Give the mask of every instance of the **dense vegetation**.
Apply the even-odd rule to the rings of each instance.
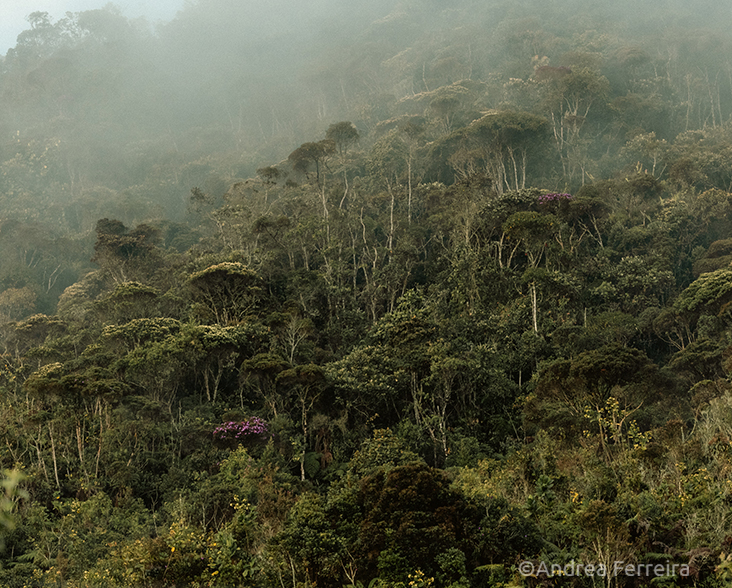
[[[656,577],[655,584],[721,586],[732,579],[732,268],[732,63],[723,7],[667,1],[645,17],[635,3],[418,1],[301,5],[273,2],[258,11],[210,0],[192,4],[155,33],[108,8],[53,20],[38,12],[0,64],[0,361],[0,462],[13,473],[0,506],[4,542],[0,586],[218,586],[285,587],[397,586],[640,585],[648,578],[520,578],[519,561],[686,565],[688,576]]]

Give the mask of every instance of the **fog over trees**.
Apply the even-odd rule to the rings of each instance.
[[[667,0],[645,6],[629,1],[322,0],[254,2],[190,0],[172,21],[155,26],[125,16],[114,5],[52,19],[46,12],[30,12],[27,29],[0,62],[0,458],[5,478],[0,510],[1,587],[386,587],[691,586],[721,588],[730,583],[732,432],[732,8],[720,2]],[[541,564],[593,566],[610,572],[550,577]],[[616,561],[645,571],[617,573]]]

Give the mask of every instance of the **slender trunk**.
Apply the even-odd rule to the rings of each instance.
[[[300,465],[301,481],[305,481],[305,466],[304,466],[307,447],[308,431],[308,423],[307,419],[308,407],[306,407],[306,400],[304,396],[301,399],[301,413],[303,437],[303,446],[300,458]],[[312,401],[310,407],[313,404]]]
[[[514,153],[513,149],[509,149],[509,153],[511,160],[513,169],[514,181],[514,189],[517,190],[519,189],[518,170],[518,165]]]
[[[354,297],[356,296],[357,290],[358,264],[356,252],[356,234],[351,232],[352,244],[352,261],[353,277],[352,275],[353,293]]]
[[[413,408],[416,425],[420,425],[421,421],[420,414],[420,408],[419,397],[420,387],[417,382],[417,377],[416,373],[411,373],[411,384],[413,400]]]
[[[339,204],[339,209],[342,209],[346,198],[348,194],[349,190],[349,185],[347,175],[345,171],[344,172],[344,181],[345,187],[343,196]]]
[[[16,453],[12,448],[6,436],[5,438],[6,444],[10,453],[14,463],[18,463],[18,458]]]
[[[46,481],[50,482],[45,462],[42,457],[40,445],[41,439],[41,426],[39,426],[39,438],[36,445],[37,456],[39,461],[39,464],[44,474]]]
[[[217,362],[217,370],[213,377],[213,393],[212,397],[214,402],[216,402],[218,390],[223,373],[224,369],[221,363],[221,358]]]
[[[508,173],[507,173],[504,159],[501,156],[500,161],[500,175],[502,179],[502,185],[505,184],[506,189],[510,191],[511,189]]]
[[[601,231],[599,229],[598,222],[595,216],[593,215],[591,219],[593,227],[595,230],[597,237],[597,241],[600,246],[601,249],[604,249],[604,245]]]
[[[99,415],[100,419],[99,442],[98,450],[95,461],[95,480],[98,479],[99,465],[102,450],[103,430],[103,422],[101,410]]]
[[[527,158],[527,154],[526,149],[522,149],[522,170],[521,185],[521,189],[524,189],[526,186],[526,180]]]
[[[57,489],[60,489],[60,484],[58,474],[57,460],[56,456],[55,443],[53,436],[52,424],[49,424],[49,435],[51,443],[52,453],[52,457],[54,468],[54,473]]]
[[[394,224],[394,217],[395,195],[390,183],[387,183],[388,190],[391,196],[390,207],[390,227],[388,239],[387,243],[389,243],[387,247],[390,253],[392,252],[393,248]]]
[[[83,448],[82,431],[81,426],[77,423],[76,427],[77,445],[80,460],[82,471],[84,474],[87,484],[89,484],[89,477],[85,465],[83,453]]]
[[[412,158],[410,153],[407,161],[408,165],[408,224],[412,225],[411,224],[412,206]]]
[[[209,381],[208,368],[204,369],[204,386],[206,393],[207,401],[211,403],[211,397]]]
[[[510,268],[511,263],[514,256],[521,242],[519,239],[511,251],[505,265],[506,268]]]

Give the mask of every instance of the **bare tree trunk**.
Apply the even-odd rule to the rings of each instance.
[[[395,199],[395,195],[390,183],[387,184],[391,196],[390,211],[390,230],[388,238],[388,247],[390,254],[393,249],[394,223],[394,213]]]
[[[54,468],[54,473],[57,489],[60,489],[60,484],[58,474],[57,460],[56,455],[55,444],[53,436],[52,426],[53,425],[49,424],[49,434],[51,442],[52,453],[52,457]]]
[[[81,427],[77,422],[76,430],[77,442],[77,446],[81,465],[87,484],[89,484],[89,477],[86,468],[83,455],[83,447],[82,432]]]
[[[98,479],[99,465],[102,450],[103,430],[103,420],[101,410],[99,415],[100,419],[99,440],[99,444],[95,462],[95,480]]]
[[[408,224],[412,225],[411,224],[412,208],[412,157],[410,152],[408,159],[408,220]]]

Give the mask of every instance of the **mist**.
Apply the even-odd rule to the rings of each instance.
[[[208,1],[189,4],[173,21],[152,30],[127,19],[114,9],[82,12],[54,23],[41,23],[21,35],[19,46],[9,51],[3,63],[3,119],[4,153],[13,157],[9,136],[16,135],[61,139],[59,157],[86,167],[73,172],[75,184],[108,184],[113,190],[143,182],[128,175],[129,167],[147,165],[133,160],[138,149],[158,151],[152,158],[174,151],[182,159],[229,151],[273,160],[338,119],[357,119],[358,112],[383,100],[397,101],[432,87],[420,78],[420,69],[436,64],[447,55],[464,64],[470,79],[485,82],[497,75],[527,78],[532,72],[531,52],[543,52],[553,65],[573,48],[549,40],[549,35],[591,35],[644,48],[652,60],[666,59],[662,52],[676,52],[675,60],[685,59],[683,43],[702,43],[705,35],[696,29],[718,30],[730,11],[711,2],[688,5],[669,1],[644,17],[631,2],[609,9],[605,3],[537,2],[520,3],[424,2],[380,2],[345,5],[337,0],[298,3],[283,1],[267,4]],[[517,48],[513,38],[521,29],[546,38],[533,40],[534,46]],[[84,149],[99,142],[93,153],[114,158],[94,163]],[[118,180],[97,178],[103,170]],[[169,208],[177,203],[159,202]]]
[[[188,3],[169,21],[155,23],[125,16],[117,7],[68,13],[58,20],[39,12],[1,61],[0,128],[0,210],[4,219],[40,223],[55,235],[89,240],[98,218],[117,218],[130,225],[157,220],[186,222],[192,188],[200,188],[219,206],[230,187],[255,176],[257,169],[282,162],[301,144],[322,139],[327,128],[338,121],[351,121],[360,132],[363,154],[400,117],[415,117],[428,125],[421,144],[421,181],[455,182],[459,175],[454,165],[459,130],[495,110],[518,110],[551,119],[552,111],[539,74],[557,67],[588,71],[584,91],[599,92],[584,105],[582,124],[560,132],[574,134],[575,145],[537,159],[528,169],[528,181],[559,189],[615,176],[628,165],[629,141],[640,135],[671,143],[683,133],[724,127],[732,112],[732,79],[726,54],[730,8],[714,2],[667,1],[650,9],[628,2],[506,2],[385,0],[347,3],[337,0],[262,3],[204,0]]]
[[[0,426],[0,586],[174,586],[483,588],[497,586],[727,586],[732,578],[732,484],[732,38],[729,3],[703,0],[367,0],[188,0],[165,19],[141,18],[131,10],[140,2],[89,10],[40,4],[0,63]]]

